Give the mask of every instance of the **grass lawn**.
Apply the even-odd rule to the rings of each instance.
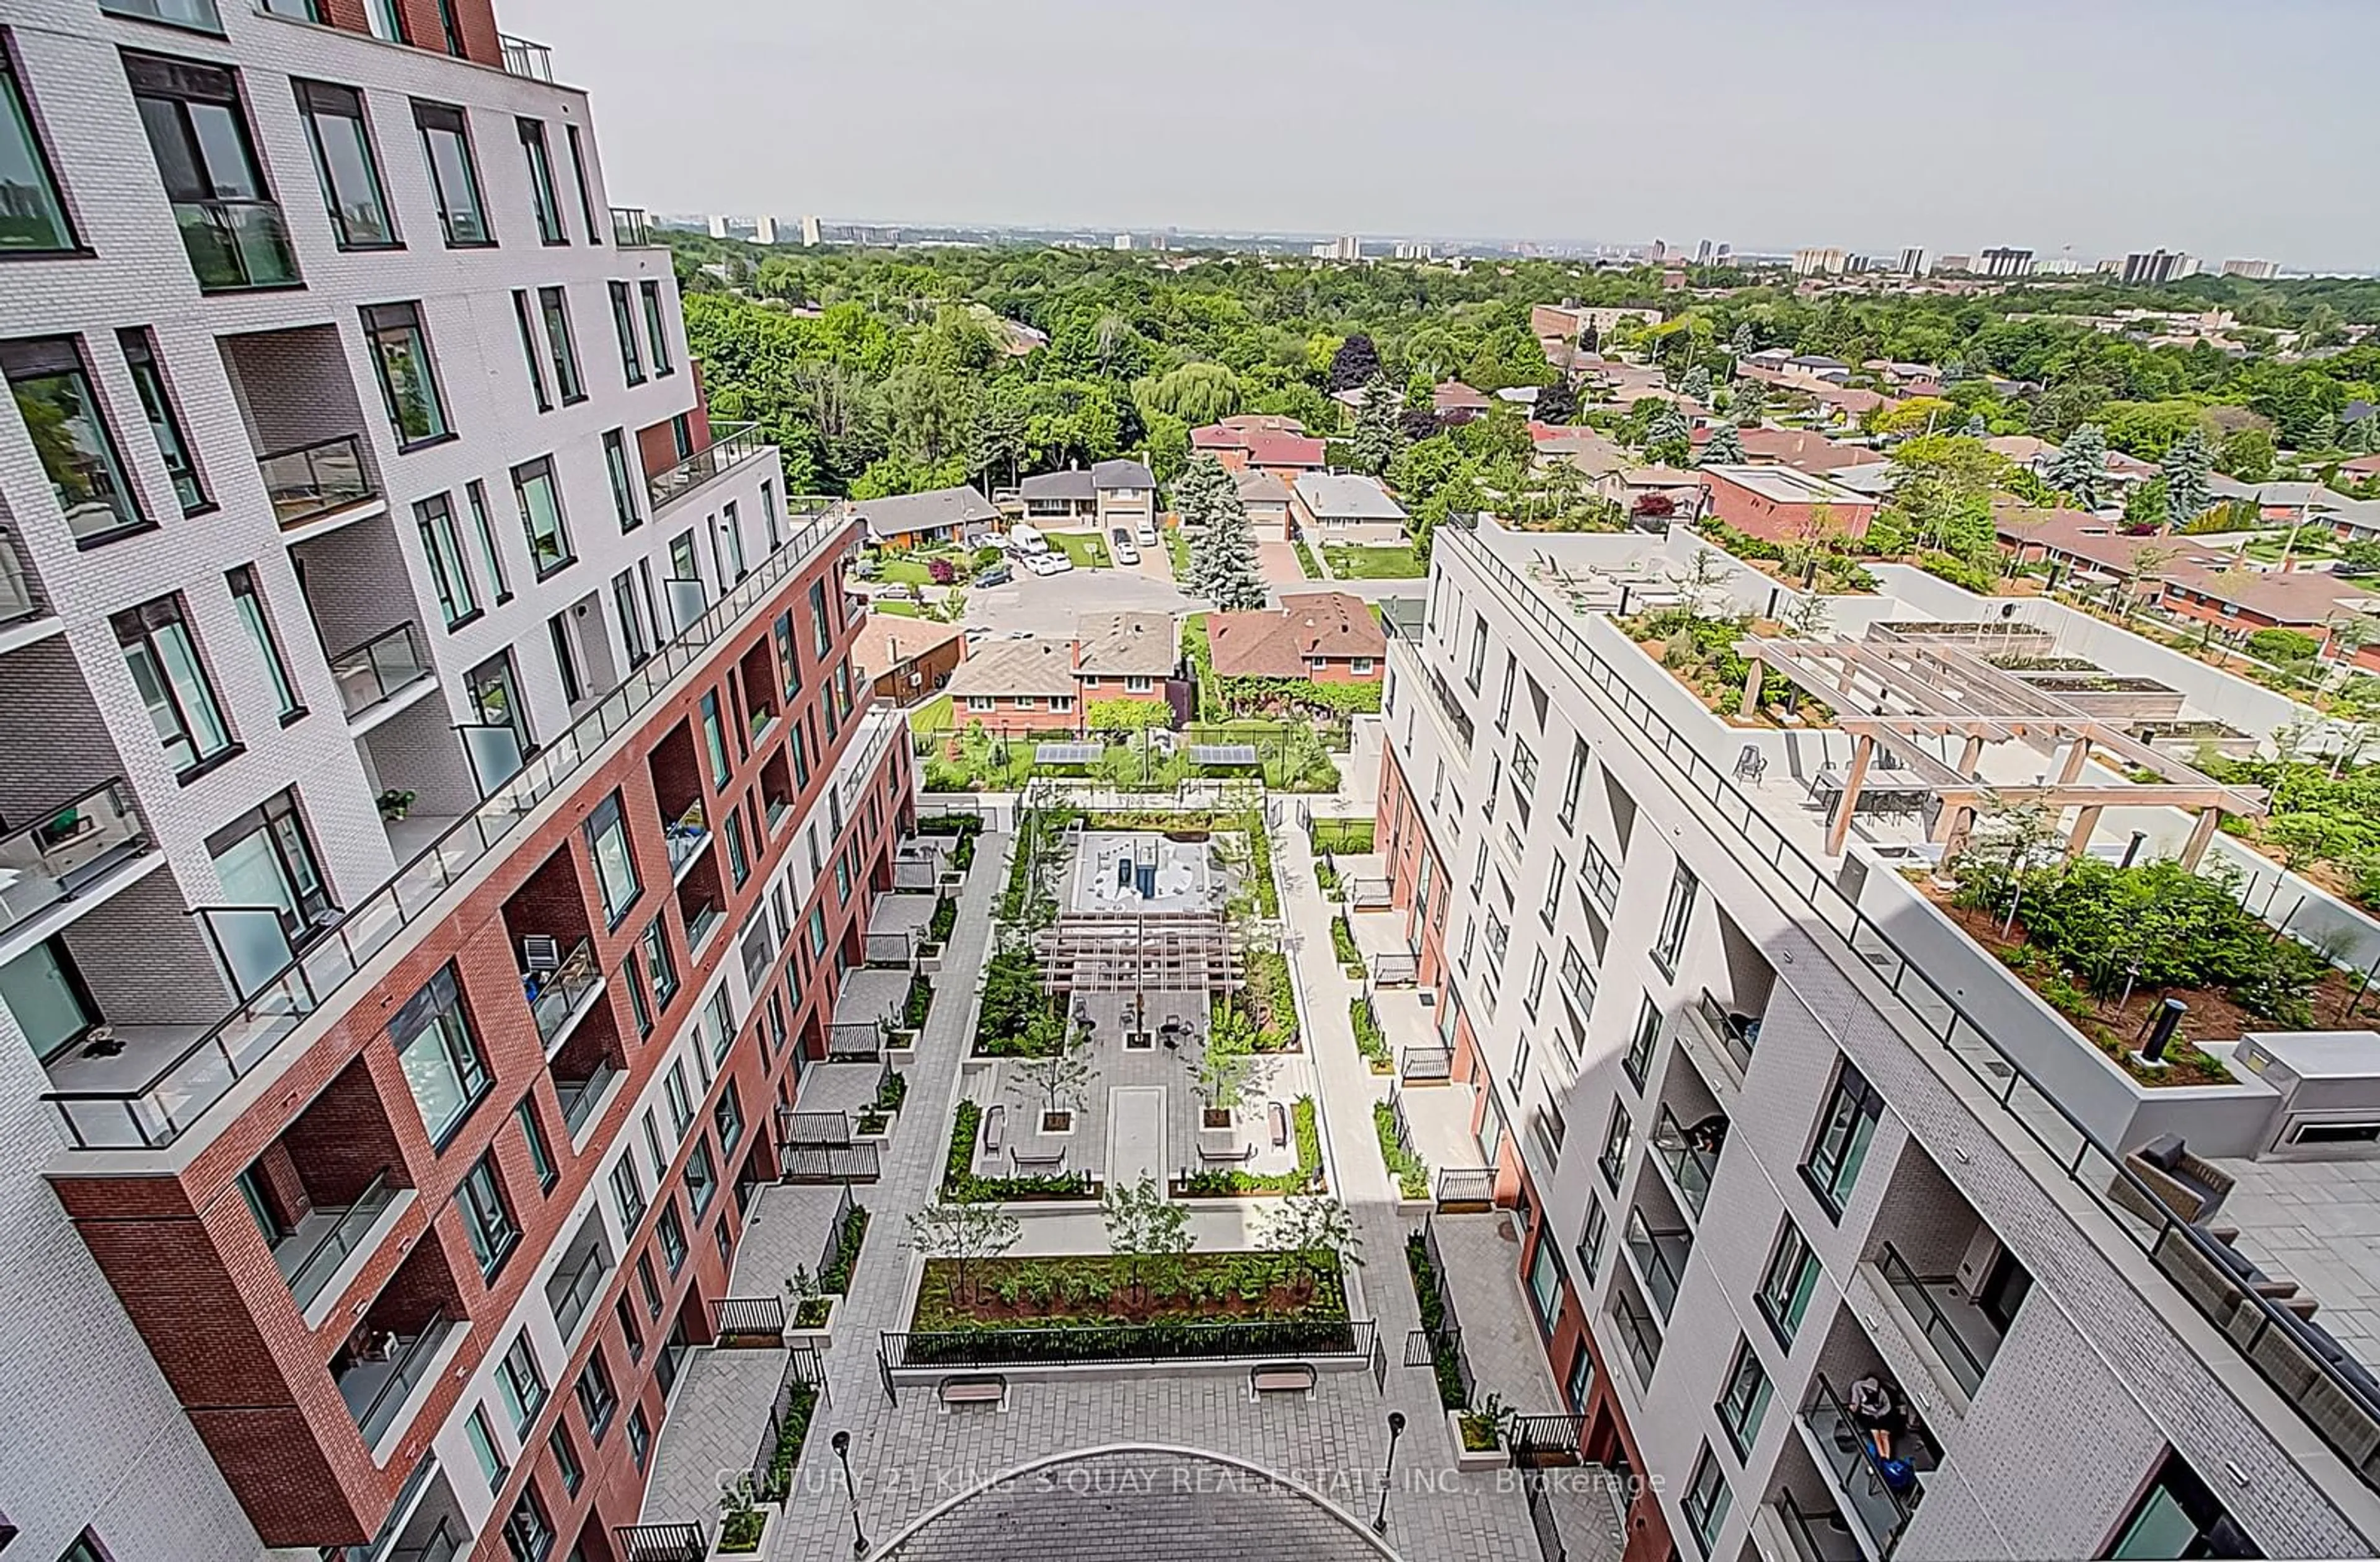
[[[913,732],[923,734],[947,732],[953,724],[953,704],[951,697],[945,693],[909,709],[908,719]]]
[[[902,617],[916,618],[921,616],[920,604],[912,601],[890,600],[880,597],[872,600],[870,605],[871,611]]]
[[[897,555],[887,555],[880,556],[877,562],[876,579],[882,581],[903,583],[920,586],[931,583],[931,576],[928,566],[924,561]]]
[[[1178,527],[1166,529],[1164,539],[1177,582],[1186,577],[1190,567],[1190,544]]]
[[[1325,545],[1332,574],[1342,579],[1403,579],[1426,577],[1427,567],[1409,543],[1385,546],[1350,545]]]
[[[1309,580],[1323,578],[1323,572],[1310,547],[1302,538],[1293,542],[1293,551],[1305,577]]]
[[[1055,532],[1048,534],[1048,541],[1063,552],[1077,568],[1107,568],[1111,562],[1106,543],[1095,534],[1083,532]]]

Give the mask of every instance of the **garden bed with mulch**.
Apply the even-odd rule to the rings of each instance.
[[[988,1258],[968,1262],[963,1287],[957,1260],[928,1260],[909,1328],[931,1332],[971,1328],[1095,1327],[1099,1325],[1344,1320],[1349,1317],[1342,1275],[1335,1259],[1310,1270],[1291,1255],[1268,1252],[1191,1252],[1168,1260],[1138,1260],[1118,1255]]]

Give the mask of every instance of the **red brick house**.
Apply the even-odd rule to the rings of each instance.
[[[1348,592],[1327,592],[1285,595],[1280,609],[1208,615],[1209,658],[1218,677],[1254,677],[1306,679],[1318,683],[1376,683],[1381,680],[1386,651],[1385,634],[1365,602]]]
[[[1818,476],[1791,468],[1729,465],[1701,468],[1702,483],[1707,497],[1706,513],[1746,534],[1777,543],[1805,538],[1830,522],[1834,533],[1848,540],[1864,536],[1878,507],[1876,500]]]

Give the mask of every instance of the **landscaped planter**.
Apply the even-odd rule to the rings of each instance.
[[[901,1065],[913,1063],[919,1040],[919,1032],[908,1031],[893,1031],[887,1035],[886,1049],[892,1062]]]
[[[821,1349],[827,1348],[832,1345],[831,1332],[840,1311],[843,1297],[835,1293],[828,1293],[818,1300],[827,1303],[823,1321],[812,1325],[799,1325],[794,1320],[798,1314],[798,1302],[789,1308],[784,1336],[789,1345],[808,1342]]]
[[[740,1562],[769,1562],[773,1556],[777,1538],[784,1530],[783,1510],[774,1503],[759,1503],[752,1510],[762,1518],[761,1528],[753,1544],[747,1549],[730,1550],[725,1544],[726,1523],[722,1520],[709,1554],[711,1558],[734,1558]]]
[[[920,946],[917,952],[917,965],[921,973],[929,975],[940,974],[942,968],[943,946],[938,943],[928,943]]]
[[[884,1114],[880,1128],[871,1129],[867,1126],[864,1117],[855,1127],[853,1136],[855,1142],[882,1144],[889,1142],[897,1125],[898,1112]]]
[[[1409,1199],[1400,1197],[1395,1202],[1395,1210],[1400,1216],[1417,1217],[1432,1214],[1435,1210],[1435,1201],[1429,1198]]]
[[[1450,1432],[1456,1452],[1456,1470],[1467,1472],[1504,1468],[1511,1463],[1511,1452],[1500,1434],[1492,1449],[1474,1450],[1466,1446],[1462,1423],[1464,1412],[1459,1409],[1448,1409],[1446,1413]]]
[[[938,885],[940,889],[946,892],[956,891],[963,888],[966,875],[963,871],[945,871],[939,875]]]

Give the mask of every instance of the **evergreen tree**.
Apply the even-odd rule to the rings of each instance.
[[[1230,491],[1192,550],[1190,589],[1207,597],[1220,611],[1249,611],[1262,608],[1266,603],[1266,589],[1258,564],[1257,543],[1248,516],[1235,491]]]
[[[1695,464],[1702,466],[1742,464],[1745,458],[1739,433],[1732,424],[1721,422],[1713,425],[1710,436],[1703,447]]]
[[[2099,425],[2085,422],[2075,427],[2055,458],[2046,464],[2042,476],[2051,486],[2070,495],[2080,508],[2095,510],[2107,498],[2108,478],[2106,470],[2107,443]]]
[[[2369,414],[2343,426],[2340,437],[2340,448],[2350,454],[2357,456],[2375,454],[2375,445],[2380,445],[2380,414]]]
[[[1568,425],[1575,422],[1578,412],[1578,397],[1576,389],[1566,379],[1541,388],[1534,407],[1533,415],[1537,421],[1553,425]]]
[[[1755,350],[1755,340],[1750,322],[1739,323],[1730,340],[1730,349],[1733,356],[1739,359],[1748,356]]]
[[[1732,421],[1738,428],[1756,427],[1760,424],[1765,408],[1765,393],[1760,382],[1746,380],[1735,390],[1731,411]]]
[[[1581,350],[1590,353],[1599,353],[1600,339],[1598,331],[1593,322],[1589,321],[1583,327],[1580,335],[1579,345]]]
[[[1685,414],[1673,403],[1666,403],[1648,423],[1645,434],[1645,453],[1649,460],[1662,464],[1683,465],[1691,457],[1691,426]]]
[[[1365,400],[1350,442],[1357,465],[1369,474],[1379,475],[1403,448],[1402,401],[1386,376],[1377,374],[1365,385]]]
[[[1688,369],[1681,378],[1678,388],[1681,394],[1705,405],[1709,404],[1712,389],[1711,376],[1707,369],[1698,363]]]
[[[1375,344],[1369,336],[1359,333],[1345,337],[1333,355],[1330,370],[1328,389],[1332,392],[1353,389],[1365,384],[1383,372],[1380,358]]]
[[[2170,445],[2160,467],[2167,484],[2167,522],[2177,530],[2202,516],[2214,501],[2208,476],[2212,466],[2211,455],[2204,435],[2194,428]]]
[[[1195,458],[1173,485],[1173,502],[1185,528],[1194,530],[1196,539],[1192,549],[1188,572],[1179,583],[1186,592],[1200,595],[1208,594],[1208,580],[1205,571],[1213,560],[1207,543],[1226,505],[1237,504],[1235,482],[1212,453],[1204,451]]]

